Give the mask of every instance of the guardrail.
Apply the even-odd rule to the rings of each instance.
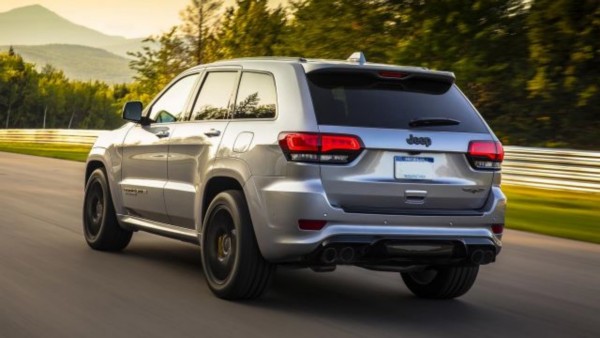
[[[0,142],[11,142],[34,143],[57,143],[83,145],[92,145],[100,134],[107,131],[103,130],[90,130],[68,129],[0,129]]]
[[[503,176],[502,181],[507,184],[529,186],[557,190],[567,190],[600,193],[600,152],[559,149],[505,146],[505,160],[502,165]]]
[[[506,155],[503,164],[503,182],[508,184],[526,186],[557,190],[583,191],[587,192],[600,193],[600,152],[559,149],[505,146]],[[0,131],[0,142],[58,143],[91,145],[100,134],[107,131],[99,130],[45,129],[6,129]]]

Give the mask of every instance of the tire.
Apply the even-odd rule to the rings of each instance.
[[[262,295],[269,285],[275,267],[262,257],[257,244],[252,224],[246,202],[242,192],[237,190],[228,190],[217,195],[211,202],[207,210],[203,225],[201,240],[202,258],[202,263],[208,286],[217,297],[228,300],[251,299],[257,298]]]
[[[412,293],[421,298],[438,299],[449,299],[459,297],[468,292],[475,282],[479,269],[479,265],[465,265],[463,266],[446,266],[438,267],[418,272],[413,272],[401,273],[402,278],[406,285]]]
[[[96,250],[105,251],[122,251],[129,243],[132,236],[132,232],[121,227],[118,222],[106,177],[105,171],[102,167],[92,172],[88,180],[86,185],[83,209],[83,226],[85,240],[90,247]]]

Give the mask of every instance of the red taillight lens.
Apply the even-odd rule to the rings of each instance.
[[[504,153],[503,148],[500,142],[486,141],[472,141],[469,145],[469,149],[468,151],[469,155],[473,157],[486,158],[492,161],[502,161],[504,157]]]
[[[504,158],[504,151],[501,143],[494,141],[471,141],[468,150],[468,158],[475,169],[501,169],[501,163]]]
[[[278,141],[281,147],[289,151],[298,152],[302,151],[307,152],[317,152],[319,149],[319,134],[299,133],[292,133],[285,135],[286,136]]]
[[[342,151],[361,151],[361,146],[360,142],[357,137],[353,136],[341,135],[334,135],[324,134],[321,138],[321,152]]]
[[[279,138],[279,144],[285,155],[288,160],[299,162],[312,162],[334,164],[343,164],[351,162],[359,155],[362,150],[362,143],[358,137],[351,135],[328,134],[310,133],[282,133]]]
[[[303,230],[307,230],[316,231],[320,230],[325,226],[327,222],[322,220],[306,220],[300,219],[302,220],[298,220],[299,228]]]

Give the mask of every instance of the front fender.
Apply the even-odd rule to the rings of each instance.
[[[118,182],[121,182],[121,161],[117,159],[115,162],[115,156],[111,155],[111,152],[107,148],[93,147],[89,154],[86,166],[86,173],[91,172],[93,168],[98,167],[100,163],[106,171],[106,175],[108,180],[108,185],[110,189],[110,194],[112,198],[116,213],[121,215],[124,214],[123,203],[123,197]],[[87,181],[87,174],[86,179]]]
[[[135,125],[132,123],[127,123],[115,130],[101,133],[95,142],[88,156],[86,167],[86,173],[89,174],[89,168],[99,163],[105,168],[115,210],[117,214],[124,214],[123,201],[120,187],[120,183],[122,179],[122,144],[128,132]]]
[[[89,153],[86,166],[86,174],[90,168],[96,167],[99,162],[105,169],[112,198],[115,210],[117,214],[124,214],[123,204],[121,190],[119,184],[121,180],[121,156],[115,151],[115,147],[106,148],[94,146]]]

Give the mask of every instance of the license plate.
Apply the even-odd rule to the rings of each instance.
[[[402,156],[395,156],[394,159],[395,164],[394,169],[396,179],[432,179],[434,176],[434,158],[430,157]]]

